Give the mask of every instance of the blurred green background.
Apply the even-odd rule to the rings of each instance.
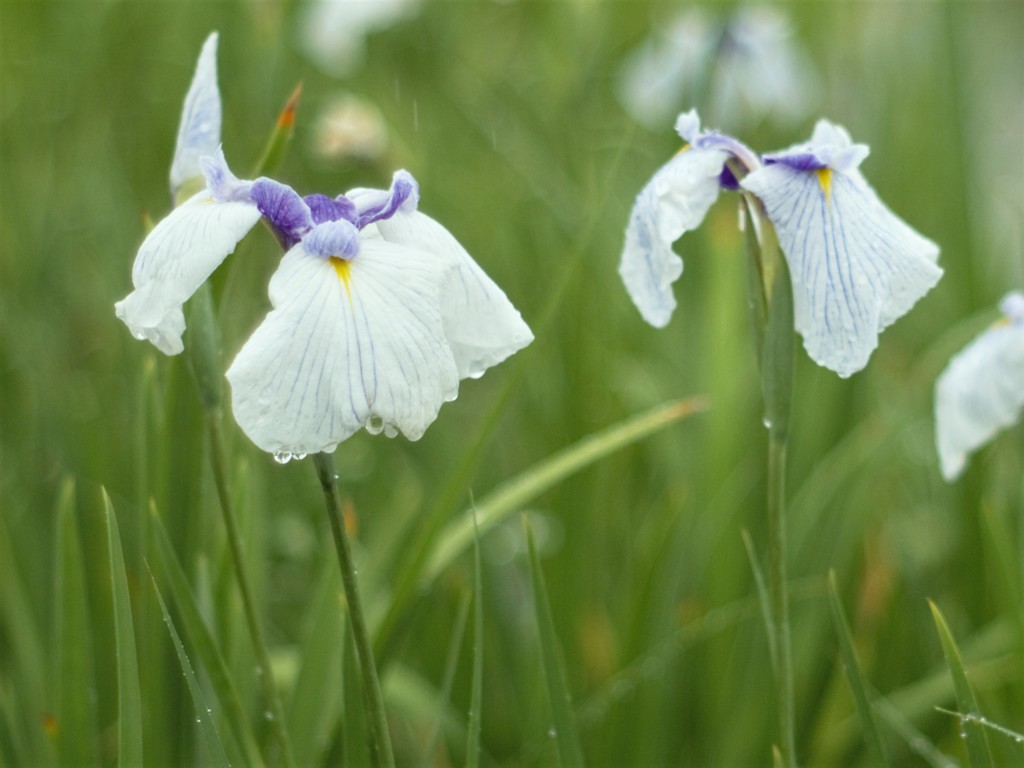
[[[636,122],[615,96],[621,66],[643,42],[687,5],[643,2],[425,2],[365,37],[365,51],[344,72],[323,70],[302,39],[308,4],[288,0],[195,2],[0,1],[0,764],[47,764],[62,756],[60,708],[80,703],[89,763],[114,764],[118,713],[110,576],[101,487],[108,493],[120,527],[136,619],[147,765],[211,762],[150,582],[153,502],[261,738],[265,729],[224,543],[199,406],[187,364],[133,340],[112,309],[127,292],[145,213],[158,220],[169,208],[167,177],[182,102],[204,37],[219,29],[224,152],[241,177],[254,165],[289,91],[303,83],[294,141],[275,177],[304,193],[386,185],[394,168],[406,167],[421,183],[421,209],[445,224],[509,296],[537,335],[534,344],[478,381],[467,381],[420,442],[355,435],[335,455],[351,508],[371,622],[379,626],[424,520],[451,520],[494,487],[586,435],[675,398],[707,394],[711,408],[593,465],[529,504],[586,758],[593,765],[766,765],[775,717],[767,643],[741,530],[763,551],[765,442],[745,292],[745,259],[734,199],[720,199],[704,226],[677,245],[686,262],[674,321],[661,332],[644,325],[615,273],[625,225],[635,193],[680,146],[669,119],[655,128]],[[896,765],[927,765],[965,758],[957,720],[934,709],[956,707],[926,598],[939,604],[962,648],[986,717],[1024,732],[1024,429],[1013,428],[975,456],[960,482],[942,482],[933,445],[932,385],[950,355],[995,318],[995,301],[1024,284],[1024,3],[992,2],[840,2],[779,4],[816,79],[805,113],[787,121],[738,108],[716,112],[713,94],[682,95],[669,112],[696,105],[705,121],[766,152],[806,139],[819,115],[837,121],[873,150],[861,169],[890,208],[942,247],[943,281],[884,335],[867,369],[843,381],[799,353],[789,488],[799,755],[809,765],[871,765],[839,659],[825,583],[834,567],[865,674],[892,707],[881,728]],[[342,612],[319,488],[308,460],[279,467],[226,420],[227,440],[253,582],[283,699],[290,702],[318,623]],[[452,652],[461,609],[473,587],[472,558],[464,555],[404,605],[380,661],[400,764],[462,765],[471,674],[470,637]],[[484,765],[549,765],[554,761],[521,522],[513,515],[482,538],[484,612],[482,738]],[[266,284],[280,256],[272,237],[257,229],[213,280],[227,363],[268,308]],[[310,764],[359,759],[360,700],[348,648],[327,667],[354,684],[330,688],[302,750]],[[382,145],[368,158],[326,148],[323,121],[341,96],[357,99]],[[68,684],[68,612],[80,610],[81,677]],[[1024,763],[1022,746],[992,733],[991,746],[1004,765]],[[70,530],[82,563],[74,573],[58,545]],[[704,16],[724,23],[735,6],[705,3]],[[447,708],[441,738],[429,746],[439,701]]]

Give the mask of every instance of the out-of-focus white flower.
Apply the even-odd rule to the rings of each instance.
[[[220,144],[222,113],[221,101],[217,81],[216,58],[218,38],[217,32],[212,32],[202,46],[194,75],[183,106],[170,173],[170,186],[172,199],[176,198],[183,186],[190,182],[201,181],[200,157],[214,154]]]
[[[375,160],[383,156],[388,146],[388,133],[384,118],[374,104],[351,94],[341,94],[328,101],[317,120],[315,146],[317,154],[323,159],[334,160],[346,159]]]
[[[809,57],[796,41],[794,31],[787,17],[779,9],[763,6],[749,6],[738,9],[723,23],[713,19],[704,8],[691,7],[681,12],[662,28],[657,29],[624,62],[617,77],[616,91],[623,105],[633,118],[651,127],[663,123],[686,102],[702,101],[710,113],[732,123],[755,123],[767,116],[786,124],[797,122],[807,115],[820,90],[820,85]]]
[[[952,359],[937,380],[935,392],[936,439],[942,474],[947,481],[955,480],[965,468],[967,455],[986,443],[1000,431],[1018,421],[1024,408],[1024,294],[1012,291],[999,304],[1005,318],[986,330]]]
[[[343,76],[352,72],[362,61],[366,36],[372,32],[386,28],[414,13],[421,0],[312,0],[301,19],[298,34],[301,47],[317,65],[333,75]]]
[[[676,305],[670,285],[682,272],[682,261],[670,248],[675,240],[701,222],[721,189],[743,189],[758,197],[776,231],[792,277],[795,323],[813,360],[845,377],[864,367],[876,345],[879,333],[911,308],[939,279],[943,271],[936,265],[939,247],[913,230],[884,206],[857,168],[869,152],[866,146],[853,144],[845,130],[824,120],[819,122],[810,141],[760,159],[739,141],[716,132],[702,131],[695,111],[681,115],[676,128],[690,145],[658,171],[637,197],[629,222],[619,270],[630,295],[646,320],[657,327],[666,325]]]

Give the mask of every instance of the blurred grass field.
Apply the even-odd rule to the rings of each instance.
[[[427,521],[451,522],[502,483],[588,435],[679,397],[707,396],[710,407],[590,465],[522,505],[532,521],[585,759],[590,765],[768,765],[775,707],[766,635],[742,531],[764,555],[765,440],[745,292],[745,259],[733,200],[719,200],[704,227],[677,245],[685,260],[676,317],[660,332],[642,323],[615,271],[634,194],[680,145],[669,120],[659,131],[637,125],[614,97],[615,76],[626,56],[679,5],[641,2],[428,2],[366,39],[365,58],[348,76],[319,70],[299,42],[303,2],[0,1],[0,765],[116,764],[118,748],[118,655],[104,489],[120,529],[138,653],[143,752],[146,765],[215,764],[154,591],[169,597],[156,542],[165,530],[261,746],[268,734],[222,530],[198,399],[185,357],[167,358],[131,338],[112,310],[127,291],[145,213],[157,220],[169,209],[167,177],[181,105],[204,36],[219,29],[224,152],[241,176],[255,164],[277,114],[296,82],[304,83],[294,140],[275,177],[304,193],[386,185],[394,168],[407,167],[421,184],[421,209],[445,224],[517,305],[537,336],[531,346],[462,389],[418,443],[357,434],[336,451],[372,626],[380,629]],[[985,718],[1024,733],[1024,427],[1008,430],[975,456],[957,484],[942,482],[933,445],[932,385],[949,357],[995,317],[995,301],[1024,280],[1024,4],[982,2],[784,4],[822,83],[810,116],[790,127],[702,111],[703,120],[766,152],[806,139],[818,115],[838,122],[873,150],[862,169],[887,205],[942,248],[943,280],[884,335],[867,369],[846,381],[810,363],[800,348],[788,487],[798,753],[805,765],[873,765],[844,672],[828,601],[827,573],[834,569],[864,675],[879,697],[880,730],[894,765],[967,764],[958,719],[935,709],[958,707],[927,599],[941,608],[959,645]],[[308,460],[278,466],[226,419],[230,467],[256,597],[299,764],[364,763],[362,706],[320,491]],[[402,765],[463,765],[472,681],[472,552],[465,551],[401,605],[377,648],[397,757]],[[513,513],[482,536],[482,765],[554,765],[556,761],[521,516]],[[269,232],[256,230],[213,278],[226,364],[269,307],[265,286],[281,255]],[[386,125],[388,148],[377,160],[325,160],[316,153],[318,118],[340,93],[375,105]],[[999,765],[1024,764],[1024,747],[994,730],[988,738]],[[210,693],[212,673],[186,643],[200,687]],[[240,729],[217,710],[212,725],[225,740]]]

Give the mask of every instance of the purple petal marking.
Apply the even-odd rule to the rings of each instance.
[[[251,202],[251,194],[252,182],[239,180],[231,171],[227,165],[222,148],[219,147],[214,155],[200,157],[199,162],[202,173],[215,200],[219,202],[231,202],[240,201]]]
[[[312,255],[324,258],[337,257],[347,259],[353,259],[359,252],[359,233],[355,226],[350,222],[344,219],[340,219],[317,224],[302,240],[302,245],[305,250]]]
[[[728,165],[723,165],[722,170],[719,176],[719,184],[722,189],[730,191],[738,191],[740,187],[739,183],[732,171],[729,169]]]
[[[829,167],[829,164],[812,152],[801,152],[801,153],[766,155],[764,158],[765,165],[772,165],[778,163],[797,171],[805,171],[820,170]]]
[[[400,209],[415,210],[418,204],[419,193],[417,181],[407,171],[399,170],[394,174],[391,186],[388,191],[376,190],[366,192],[355,202],[359,212],[357,225],[360,229],[373,222],[390,218]]]
[[[251,199],[257,206],[261,214],[267,219],[279,241],[286,250],[298,243],[313,226],[314,222],[310,207],[292,188],[267,178],[262,177],[252,183]]]
[[[305,196],[304,200],[311,211],[313,223],[317,224],[344,219],[354,224],[358,218],[358,214],[355,204],[346,197],[331,198],[322,194],[316,193]]]

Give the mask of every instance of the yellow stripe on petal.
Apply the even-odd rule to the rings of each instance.
[[[344,286],[349,299],[351,300],[351,266],[348,260],[337,257],[331,257],[330,262]]]
[[[819,184],[825,195],[827,202],[830,202],[831,194],[832,174],[832,170],[826,167],[826,168],[817,169],[816,172]]]

